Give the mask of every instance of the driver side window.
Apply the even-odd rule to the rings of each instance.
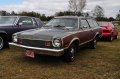
[[[18,24],[21,25],[33,25],[33,22],[31,18],[26,17],[22,17],[21,19],[20,17]]]

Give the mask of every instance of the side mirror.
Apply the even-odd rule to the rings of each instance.
[[[20,26],[24,24],[21,22],[17,24]]]

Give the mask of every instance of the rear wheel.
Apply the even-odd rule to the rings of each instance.
[[[114,39],[118,39],[118,35],[117,34],[114,38]]]
[[[0,50],[2,50],[4,46],[4,41],[3,37],[0,36]]]
[[[90,44],[90,48],[92,49],[96,49],[97,47],[97,38],[95,38]]]
[[[73,44],[66,50],[65,51],[64,57],[65,61],[69,62],[73,62],[75,58],[75,54],[77,50],[77,46],[74,44]]]
[[[108,38],[108,39],[111,43],[114,39],[113,35],[112,35]]]

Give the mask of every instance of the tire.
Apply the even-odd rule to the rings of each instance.
[[[97,47],[97,38],[95,38],[90,44],[90,48],[92,49],[96,49]]]
[[[108,39],[111,43],[114,39],[113,35],[112,35],[108,38]]]
[[[118,35],[117,34],[114,38],[114,39],[118,39]]]
[[[4,41],[3,37],[0,36],[0,50],[2,50],[4,46]]]
[[[65,49],[64,60],[68,62],[73,62],[75,58],[75,54],[77,50],[77,46],[74,44],[72,44],[66,51]]]

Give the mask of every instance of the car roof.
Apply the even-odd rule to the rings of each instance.
[[[96,22],[107,23],[112,23],[109,21],[98,21]]]
[[[88,19],[94,19],[90,17],[76,16],[59,16],[54,18],[82,18],[85,19],[83,18]]]
[[[1,17],[28,17],[35,18],[37,17],[25,16],[0,16]]]

